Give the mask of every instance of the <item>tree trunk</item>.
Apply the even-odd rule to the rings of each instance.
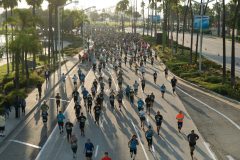
[[[22,75],[26,74],[25,73],[25,69],[24,67],[25,65],[24,66],[25,59],[24,52],[21,48],[21,65]],[[27,60],[27,59],[26,58],[26,60]]]
[[[176,53],[178,53],[178,46],[179,32],[179,20],[180,16],[179,15],[179,11],[177,7],[177,23],[176,36]]]
[[[35,18],[36,12],[36,10],[35,3],[33,3],[32,13],[34,18]],[[33,56],[33,62],[36,64],[36,54],[34,51]],[[33,65],[33,71],[34,69],[35,71],[36,65]],[[35,27],[35,22],[33,22],[33,26]],[[27,54],[27,53],[26,52],[26,54]],[[26,70],[26,72],[27,72],[27,71]]]
[[[240,5],[240,0],[238,0],[235,5],[236,5],[234,17],[233,21],[232,32],[232,44],[231,59],[231,85],[234,86],[235,86],[235,29],[237,24],[238,18],[239,9]]]
[[[7,62],[7,74],[11,73],[10,72],[9,67],[9,57],[8,42],[8,26],[6,23],[5,28],[5,39],[6,43],[5,41],[6,50]],[[5,9],[5,18],[7,22],[8,16],[7,9]]]
[[[149,12],[150,3],[149,2],[148,9],[148,15],[147,20],[148,18],[147,27],[147,37],[149,34],[149,25],[150,19],[149,18],[149,14],[150,10]]]
[[[192,25],[191,30],[191,37],[190,52],[190,64],[192,64],[192,61],[193,57],[192,59],[193,55],[193,37],[194,27],[193,29],[194,22],[194,18],[192,6],[192,1],[190,1],[191,15],[191,27]]]
[[[11,51],[12,61],[12,73],[14,71],[15,67],[14,62],[15,64],[15,60],[14,56],[15,56]],[[11,33],[12,31],[11,36],[11,41],[13,41],[13,26],[11,23]],[[13,8],[11,8],[10,12],[11,14],[11,18],[13,15]]]
[[[54,14],[55,18],[54,33],[54,39],[55,41],[54,40],[55,48],[55,52],[56,54],[59,48],[58,47],[58,6],[56,5],[54,6],[55,12],[55,16]],[[58,56],[57,57],[58,59]]]
[[[226,42],[225,35],[226,37],[225,24],[226,26],[225,21],[226,23],[225,18],[225,13],[226,15],[225,8],[225,0],[222,0],[223,11],[222,14],[223,12],[222,17],[222,32],[223,48],[223,74],[222,72],[223,76],[223,83],[225,83],[226,79]]]
[[[184,14],[183,25],[182,30],[183,28],[182,32],[183,31],[182,46],[182,50],[181,52],[183,55],[184,47],[185,36],[186,26],[186,21],[188,10],[189,6],[188,8],[189,2],[191,0],[188,0],[187,3],[187,4]]]
[[[156,1],[154,7],[155,5],[155,19],[156,17],[155,26],[155,34],[154,34],[156,38],[157,32],[157,3]]]
[[[152,9],[152,11],[151,15],[152,13],[151,18],[151,38],[153,34],[153,12],[154,8],[153,10],[154,6]],[[152,3],[153,3],[153,2],[152,1]]]
[[[20,50],[17,50],[15,53],[15,62],[16,68],[15,66],[16,71],[15,72],[15,79],[16,89],[20,88],[19,87],[19,66],[20,54]]]
[[[145,34],[145,21],[144,10],[144,6],[143,8],[143,37]]]
[[[29,72],[27,60],[27,52],[25,52],[25,65],[26,75],[25,73],[26,77],[26,89],[29,85]]]

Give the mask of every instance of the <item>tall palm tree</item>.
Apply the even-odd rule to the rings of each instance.
[[[153,34],[153,16],[154,12],[155,4],[154,0],[152,0],[152,2],[150,6],[151,8],[152,13],[151,14],[151,38]]]
[[[189,4],[190,0],[187,0],[187,4],[188,5],[184,6],[185,10],[183,20],[183,25],[182,30],[183,28],[183,33],[182,46],[184,46],[185,37],[186,25],[186,20],[189,7]],[[182,47],[182,51],[181,51],[183,55],[183,53],[184,47]]]
[[[116,9],[114,9],[118,12],[121,12],[122,13],[121,17],[122,21],[122,32],[125,32],[124,25],[124,14],[128,8],[129,4],[129,1],[127,0],[122,0],[118,2],[116,6]]]
[[[151,2],[152,0],[147,1],[149,2],[148,5],[148,15],[147,20],[148,18],[147,27],[147,37],[149,34],[149,28],[150,18],[149,20],[150,10],[149,12]]]
[[[234,0],[235,8],[234,15],[232,23],[232,43],[231,58],[231,85],[234,86],[235,86],[235,29],[237,24],[239,12],[240,10],[240,0]]]
[[[225,5],[225,0],[222,0],[222,32],[223,48],[223,72],[222,70],[223,78],[223,83],[225,83],[226,77],[226,41],[225,37],[226,33],[225,29],[226,21],[225,14],[226,16]]]
[[[141,4],[142,10],[143,24],[143,35],[144,37],[145,29],[145,19],[144,12],[145,2],[142,0]]]
[[[43,0],[26,0],[27,4],[31,6],[32,6],[32,15],[35,16],[36,14],[36,7],[40,7],[43,2]]]

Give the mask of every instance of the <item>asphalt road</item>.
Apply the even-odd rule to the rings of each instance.
[[[81,160],[84,159],[83,148],[84,144],[89,137],[95,146],[94,159],[100,159],[104,152],[108,151],[114,160],[125,160],[130,159],[129,150],[127,144],[132,134],[137,134],[139,141],[137,160],[154,160],[158,159],[165,160],[185,160],[190,159],[188,143],[185,136],[193,129],[200,135],[200,139],[197,143],[195,158],[199,160],[222,159],[230,160],[229,156],[236,160],[240,159],[238,154],[240,145],[238,124],[240,124],[239,114],[240,104],[231,104],[213,96],[206,95],[201,92],[180,83],[176,95],[171,94],[171,87],[169,81],[164,78],[162,66],[159,62],[155,62],[154,66],[151,66],[148,61],[145,74],[146,84],[145,94],[139,89],[138,97],[144,98],[147,94],[154,93],[156,97],[154,106],[150,116],[147,116],[146,127],[148,123],[155,127],[154,116],[159,109],[164,118],[160,135],[154,134],[154,151],[148,151],[144,133],[140,126],[140,122],[137,111],[136,106],[132,107],[130,105],[128,99],[124,98],[124,107],[121,113],[117,107],[114,111],[109,107],[108,99],[109,89],[107,83],[107,79],[111,76],[114,81],[112,89],[118,90],[116,75],[111,64],[107,64],[107,69],[102,70],[105,83],[105,94],[104,109],[100,119],[100,126],[96,125],[93,120],[93,116],[89,114],[83,109],[84,114],[87,116],[86,133],[86,137],[81,137],[77,122],[76,121],[73,106],[73,102],[70,95],[72,91],[71,77],[77,72],[77,67],[72,71],[66,85],[66,91],[60,88],[62,98],[70,102],[65,102],[61,105],[63,111],[66,107],[65,114],[74,124],[74,132],[78,138],[78,150],[77,159]],[[34,159],[41,160],[61,160],[72,159],[72,151],[66,139],[66,134],[60,135],[56,123],[56,109],[54,101],[48,100],[51,107],[47,130],[43,125],[38,111],[31,115],[26,124],[19,128],[17,133],[13,134],[10,140],[15,140],[15,142],[9,140],[0,150],[0,159],[4,159],[13,160],[17,159],[24,160]],[[124,88],[127,84],[132,85],[135,80],[140,81],[141,75],[135,75],[133,70],[123,64],[124,78]],[[82,66],[82,70],[87,74],[85,87],[89,90],[95,77],[98,77],[98,73],[94,74],[89,68],[91,66]],[[184,127],[181,135],[177,131],[176,121],[175,117],[179,110],[183,111],[185,115]],[[167,88],[165,99],[161,98],[158,86],[164,83]],[[155,69],[158,73],[157,85],[154,84],[152,75]],[[49,96],[51,99],[59,90],[58,86]],[[215,109],[215,111],[208,108],[205,104]],[[25,143],[25,144],[16,142],[16,140]],[[137,99],[135,96],[135,105]],[[216,154],[217,158],[212,155]],[[236,123],[235,126],[232,122]],[[224,114],[224,116],[218,113]],[[209,142],[210,148],[208,146]]]
[[[111,110],[107,100],[107,96],[110,92],[106,86],[104,107],[106,107],[102,114],[100,126],[97,126],[94,122],[91,114],[86,113],[85,108],[83,111],[86,116],[87,114],[86,137],[81,137],[77,122],[76,123],[73,107],[73,102],[70,103],[65,114],[75,125],[74,132],[77,136],[79,141],[78,155],[78,159],[84,159],[83,148],[87,138],[90,138],[95,146],[94,159],[100,159],[104,152],[108,151],[114,160],[121,160],[130,159],[129,150],[127,144],[133,134],[136,134],[141,142],[138,148],[138,154],[136,159],[141,160],[150,160],[159,159],[168,160],[177,159],[181,160],[190,159],[188,143],[187,144],[186,135],[194,128],[198,134],[197,129],[178,97],[170,93],[170,84],[163,78],[163,74],[159,72],[158,84],[165,83],[168,89],[164,99],[162,99],[159,90],[159,86],[154,84],[152,77],[153,70],[158,70],[158,66],[152,67],[148,64],[145,77],[147,81],[145,93],[140,92],[139,92],[138,97],[143,97],[144,99],[146,93],[154,92],[156,96],[156,101],[150,116],[147,116],[147,123],[151,124],[155,128],[154,116],[158,110],[161,110],[164,120],[161,132],[161,136],[158,136],[155,132],[154,139],[154,151],[148,151],[146,141],[144,137],[144,133],[140,126],[140,121],[138,116],[136,106],[131,108],[127,98],[124,99],[124,108],[122,112],[117,109]],[[70,145],[67,143],[66,136],[59,135],[57,126],[52,133],[46,144],[42,149],[37,158],[39,160],[71,159],[72,155]],[[197,149],[196,150],[195,159],[203,159],[208,160],[213,159],[207,149],[202,138],[200,138]],[[135,80],[139,81],[140,75],[135,75],[133,71],[127,66],[123,66],[124,76],[124,87],[128,84],[132,85]],[[186,119],[184,125],[183,131],[182,135],[177,132],[175,117],[179,110],[183,110],[186,115]],[[111,65],[108,65],[108,69],[103,71],[105,83],[110,75],[114,80],[113,87],[114,91],[118,89],[116,77]],[[86,78],[86,86],[89,90],[95,76],[91,70]]]
[[[48,95],[47,102],[50,108],[48,112],[49,116],[48,117],[48,121],[47,128],[43,125],[41,116],[41,112],[38,107],[28,118],[23,126],[19,126],[15,133],[10,136],[6,141],[5,139],[4,145],[1,146],[0,151],[0,159],[6,159],[17,160],[15,159],[24,160],[35,159],[38,153],[40,148],[37,146],[43,146],[48,137],[51,133],[56,124],[57,107],[54,99],[50,99],[55,97],[56,93],[60,93],[61,98],[62,98],[60,110],[64,111],[68,105],[68,104],[72,97],[72,92],[74,87],[72,83],[72,79],[73,75],[77,72],[77,68],[74,68],[68,75],[66,79],[66,87],[59,85],[52,90]],[[50,89],[55,82],[58,81],[58,76],[57,71],[54,77],[51,79],[47,86],[43,86],[44,90]],[[86,73],[90,69],[86,64],[82,64],[83,68],[82,71]],[[70,69],[68,65],[63,65],[62,69],[62,73],[65,72],[65,73]],[[78,63],[78,58],[71,60],[75,63]],[[21,144],[26,143],[36,145],[34,146]],[[35,98],[37,97],[32,97]]]

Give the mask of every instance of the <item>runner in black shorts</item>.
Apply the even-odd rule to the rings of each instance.
[[[94,150],[94,146],[91,142],[89,138],[85,144],[85,149],[84,147],[86,160],[92,160],[93,150]]]
[[[188,137],[188,140],[190,148],[190,152],[192,159],[193,160],[193,153],[195,149],[196,142],[199,138],[199,136],[193,132],[195,131],[193,129],[190,134],[186,137]]]
[[[159,136],[159,134],[160,130],[163,118],[163,117],[160,113],[160,111],[158,111],[155,117],[156,124],[157,128],[157,132]]]
[[[137,138],[136,134],[135,136],[134,134],[131,139],[128,143],[129,149],[130,147],[130,155],[132,159],[133,157],[133,160],[135,159],[137,152],[137,145],[139,144]]]
[[[81,132],[81,136],[85,136],[84,128],[85,126],[86,118],[83,114],[83,113],[80,114],[82,115],[78,117],[79,125]]]

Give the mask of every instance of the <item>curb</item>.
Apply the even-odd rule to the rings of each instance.
[[[12,135],[16,133],[20,126],[23,126],[24,123],[28,123],[27,119],[31,117],[30,116],[37,108],[49,95],[59,84],[60,82],[61,84],[60,80],[46,93],[45,93],[44,97],[34,105],[32,109],[30,109],[30,111],[25,115],[23,119],[20,120],[20,121],[9,134],[5,136],[5,137],[0,144],[0,148],[4,146],[4,145]],[[75,64],[70,68],[66,74],[66,75],[70,73],[79,63],[78,61],[76,64]],[[68,61],[70,60],[66,61],[66,64]]]
[[[218,96],[216,97],[221,98],[232,103],[235,103],[236,105],[240,105],[240,101],[238,101],[234,99],[227,97],[224,96],[220,94],[205,88],[200,86],[200,85],[195,84],[183,79],[176,75],[172,72],[169,70],[170,72],[169,73],[176,77],[178,79],[183,82],[183,85],[190,85],[191,87],[195,87],[195,89],[198,89],[204,92],[211,94],[214,96]],[[160,62],[165,68],[166,66],[162,61],[160,57],[159,56]]]

